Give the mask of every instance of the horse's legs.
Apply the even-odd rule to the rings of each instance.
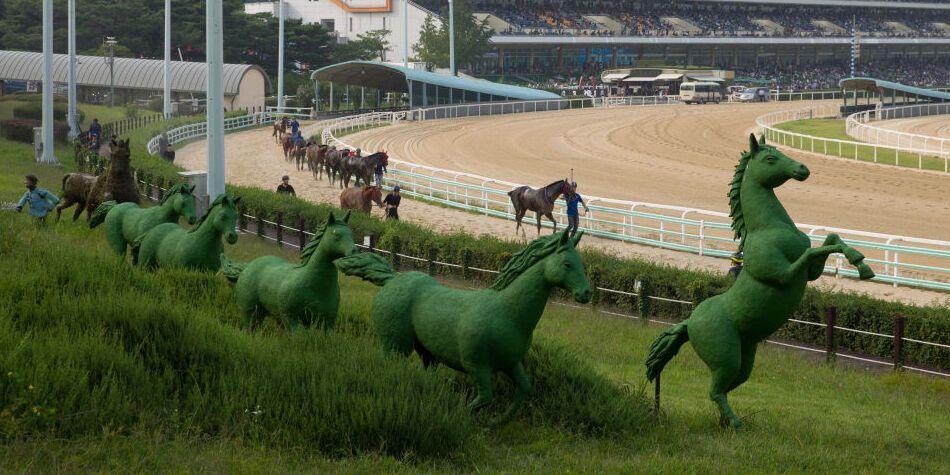
[[[468,406],[471,411],[474,411],[488,405],[491,401],[493,397],[491,380],[492,374],[491,368],[487,365],[479,365],[466,368],[471,375],[475,383],[478,395]]]
[[[76,201],[76,208],[75,208],[72,220],[74,222],[78,220],[81,215],[83,210],[85,209],[85,205],[84,203],[80,201]],[[58,220],[58,215],[57,218]]]
[[[726,392],[730,392],[748,380],[753,368],[757,347],[757,343],[743,343],[741,353],[740,369],[735,379]]]
[[[420,357],[424,366],[427,370],[431,366],[438,364],[438,363],[434,355],[425,348],[421,344],[417,339],[414,343],[413,347],[416,352]]]
[[[522,220],[525,214],[526,214],[526,210],[516,208],[516,236],[517,234],[519,229],[521,230],[524,235],[524,231],[522,227]]]
[[[536,211],[537,229],[537,234],[539,238],[540,236],[541,224],[541,220],[542,214],[540,211]]]
[[[495,426],[504,424],[510,421],[522,407],[527,396],[532,390],[532,384],[530,378],[526,373],[521,362],[520,362],[505,372],[517,387],[514,401],[502,416],[492,421],[491,425]]]
[[[72,200],[69,196],[65,196],[55,208],[56,212],[56,221],[58,222],[60,219],[61,213],[63,209],[67,208],[73,204]],[[81,214],[83,207],[78,207]]]
[[[824,245],[837,244],[842,247],[842,251],[849,263],[855,266],[859,272],[859,278],[862,280],[866,280],[874,277],[874,271],[864,262],[865,256],[859,251],[850,246],[846,243],[836,234],[829,234],[826,239]]]
[[[558,224],[553,215],[553,212],[549,212],[545,214],[546,217],[552,221],[553,225],[554,233],[558,232],[557,231],[557,224]]]
[[[690,321],[689,336],[695,351],[712,371],[712,378],[709,393],[709,398],[717,404],[720,414],[720,423],[724,426],[732,425],[735,429],[742,425],[728,403],[726,394],[737,380],[742,366],[742,342],[738,331],[725,315],[720,313],[704,313],[697,315],[692,316]],[[715,310],[707,307],[706,311]]]

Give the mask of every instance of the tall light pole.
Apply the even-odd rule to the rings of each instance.
[[[453,0],[448,0],[449,10],[449,43],[450,55],[450,71],[451,75],[456,76],[455,53],[455,36],[454,13],[454,7]]]
[[[408,10],[409,12],[408,0],[403,0],[403,36],[404,58],[404,67],[408,68],[409,52],[409,33]]]
[[[75,4],[76,0],[69,0],[68,3],[68,75],[68,86],[67,90],[68,100],[68,114],[67,121],[70,129],[69,138],[75,138],[80,132],[77,115],[76,78],[76,51]]]
[[[43,17],[42,38],[44,58],[43,63],[42,108],[42,150],[41,163],[56,163],[57,161],[54,155],[53,114],[53,0],[43,0]]]
[[[171,0],[165,0],[164,25],[164,57],[163,80],[163,113],[165,119],[170,118],[172,114],[171,101],[171,8]]]
[[[278,112],[282,112],[285,105],[284,94],[284,38],[285,34],[284,21],[284,0],[278,0],[279,32],[278,65],[278,101],[277,99]]]
[[[115,37],[106,37],[105,44],[108,49],[108,57],[103,58],[110,70],[110,106],[113,107],[115,106],[114,98],[115,94],[114,79],[115,47],[117,44]]]
[[[223,68],[223,13],[222,0],[206,0],[206,61],[208,70],[207,75],[207,127],[208,149],[208,191],[209,199],[212,203],[217,197],[225,192],[224,131]]]

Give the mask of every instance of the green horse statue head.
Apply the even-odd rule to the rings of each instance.
[[[186,183],[179,183],[168,189],[159,206],[164,207],[166,206],[170,208],[170,212],[186,219],[188,225],[193,225],[197,222],[195,198],[193,194],[195,186],[190,186]]]

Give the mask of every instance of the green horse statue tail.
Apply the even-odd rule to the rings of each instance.
[[[397,275],[391,268],[387,260],[375,253],[360,253],[347,258],[336,261],[336,265],[339,270],[346,275],[357,276],[380,287],[384,285]]]
[[[479,393],[469,406],[474,411],[489,404],[493,398],[492,375],[503,371],[517,386],[514,403],[492,425],[503,424],[515,416],[533,387],[522,362],[530,347],[533,333],[553,288],[562,288],[570,291],[577,302],[590,302],[591,289],[576,245],[583,233],[572,238],[564,231],[537,239],[509,259],[492,287],[478,291],[461,290],[444,286],[426,273],[411,272],[395,275],[382,258],[371,254],[359,254],[339,260],[336,266],[345,273],[360,276],[382,287],[374,299],[371,316],[376,335],[385,349],[407,356],[415,350],[425,366],[440,363],[471,375]]]
[[[113,201],[107,201],[97,207],[90,222],[90,227],[97,227],[100,223],[104,223],[107,241],[112,249],[120,256],[124,256],[129,243],[158,225],[169,223],[177,224],[181,216],[185,217],[189,224],[194,224],[196,220],[196,203],[193,193],[194,187],[183,183],[178,183],[168,189],[159,205],[147,208],[141,208],[138,204],[130,202],[120,203]]]
[[[248,327],[252,328],[266,313],[278,318],[290,329],[316,324],[324,328],[332,328],[335,324],[339,309],[340,293],[337,269],[333,262],[356,251],[353,236],[348,226],[349,212],[340,220],[330,213],[325,222],[316,231],[312,239],[302,250],[300,264],[293,264],[277,256],[262,256],[246,264],[234,263],[222,257],[225,278],[235,283],[235,298],[246,319]]]
[[[104,222],[107,214],[119,203],[113,200],[103,202],[103,203],[96,207],[89,222],[90,229],[94,229]]]
[[[238,235],[235,228],[238,217],[237,206],[241,197],[233,197],[226,193],[218,196],[208,211],[191,230],[182,229],[176,222],[167,222],[153,227],[137,237],[131,243],[131,251],[134,264],[148,269],[172,267],[182,267],[202,271],[217,272],[221,265],[220,257],[224,248],[222,237],[230,244],[237,243]],[[120,207],[116,207],[112,212],[116,212]]]
[[[849,246],[837,235],[829,233],[821,246],[812,248],[810,238],[798,230],[773,191],[790,179],[805,181],[810,173],[807,167],[765,144],[764,138],[757,142],[753,134],[750,138],[750,150],[742,154],[728,193],[733,229],[745,256],[744,268],[733,285],[724,293],[705,300],[698,305],[687,320],[663,332],[653,344],[646,362],[648,379],[653,380],[686,341],[690,341],[696,352],[712,372],[709,396],[719,409],[721,425],[739,428],[741,424],[727,401],[727,394],[745,382],[751,374],[758,343],[767,338],[787,321],[802,299],[807,282],[816,280],[822,275],[826,261],[832,253],[841,253],[857,268],[861,279],[871,279],[874,275],[861,253]]]
[[[242,263],[230,260],[223,252],[220,256],[221,266],[221,274],[231,283],[235,285],[243,272],[247,268],[247,263]]]

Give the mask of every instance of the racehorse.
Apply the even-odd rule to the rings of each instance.
[[[328,149],[328,145],[321,145],[313,144],[307,147],[306,152],[308,165],[313,175],[314,179],[322,178],[326,156]]]
[[[288,125],[288,119],[285,117],[281,117],[274,122],[272,135],[275,139],[275,143],[280,144],[282,139],[286,132]]]
[[[541,217],[545,216],[553,222],[555,233],[557,229],[557,222],[552,215],[555,202],[562,194],[566,196],[570,194],[570,186],[567,180],[559,180],[539,189],[535,189],[528,186],[523,186],[516,188],[508,193],[516,215],[516,234],[520,228],[524,236],[525,232],[522,226],[522,220],[527,211],[535,211],[537,219],[537,230],[540,237]]]
[[[237,206],[241,197],[233,197],[226,193],[218,196],[208,211],[191,230],[185,230],[176,223],[166,223],[158,225],[135,239],[131,246],[133,263],[147,269],[157,268],[180,267],[203,271],[214,272],[218,270],[221,264],[220,256],[224,247],[220,238],[224,236],[229,244],[237,243],[238,236],[234,227],[238,217]]]
[[[338,221],[331,211],[326,221],[302,250],[300,264],[292,264],[277,256],[262,256],[246,264],[233,263],[221,254],[223,273],[228,280],[235,284],[235,298],[246,319],[248,327],[252,327],[268,313],[280,319],[291,329],[315,323],[324,328],[334,327],[337,316],[340,300],[338,272],[333,262],[339,258],[352,254],[355,250],[353,235],[348,226],[349,212]]]
[[[386,152],[377,152],[363,158],[357,155],[343,158],[339,166],[341,177],[341,188],[348,187],[349,181],[351,177],[355,177],[355,186],[360,186],[360,179],[366,185],[371,184],[373,175],[377,165],[388,166],[388,156]]]
[[[340,165],[343,159],[349,155],[349,149],[337,149],[333,146],[331,146],[326,154],[325,165],[326,173],[330,180],[331,184],[334,184],[338,173]]]
[[[290,161],[291,159],[290,152],[293,147],[292,138],[290,134],[284,133],[281,137],[281,144],[285,160]]]
[[[184,216],[190,225],[196,223],[195,198],[193,194],[194,186],[190,187],[185,183],[179,183],[169,189],[158,206],[143,209],[134,203],[118,203],[114,201],[107,201],[96,208],[89,224],[90,228],[94,228],[105,222],[107,242],[118,255],[124,256],[128,244],[155,226],[165,223],[178,223],[180,217]]]
[[[743,153],[737,166],[729,194],[733,230],[740,241],[739,250],[744,252],[744,267],[734,284],[725,292],[700,302],[688,319],[664,331],[652,345],[646,364],[648,380],[658,377],[666,364],[686,341],[692,342],[693,348],[713,373],[708,396],[718,405],[721,425],[739,428],[741,424],[727,401],[727,394],[746,381],[752,372],[757,345],[783,325],[801,302],[807,282],[820,278],[830,253],[841,253],[856,267],[862,280],[872,278],[874,274],[860,252],[847,245],[836,234],[829,234],[820,247],[810,248],[810,238],[798,229],[773,191],[791,178],[802,182],[811,174],[806,166],[786,156],[773,147],[765,145],[764,136],[759,142],[751,135],[749,152]]]
[[[381,189],[377,186],[365,186],[361,188],[346,189],[341,192],[340,199],[340,208],[361,211],[369,215],[373,203],[382,208],[383,206]]]
[[[309,162],[307,159],[307,151],[310,145],[313,145],[309,141],[306,145],[302,147],[293,147],[291,154],[297,170],[302,171],[305,165],[309,167]]]
[[[591,289],[576,245],[584,233],[571,238],[566,231],[541,237],[511,257],[492,286],[485,290],[469,291],[444,286],[428,274],[417,272],[395,273],[384,258],[374,253],[360,253],[336,261],[337,267],[346,275],[356,275],[382,287],[373,300],[371,317],[377,338],[387,350],[407,356],[415,349],[425,366],[440,363],[472,375],[477,389],[477,396],[468,406],[474,410],[488,405],[492,399],[492,377],[495,372],[505,372],[517,386],[515,401],[494,425],[509,421],[523,404],[531,389],[531,382],[524,369],[522,362],[530,347],[534,330],[555,287],[570,291],[577,302],[586,304],[591,298]]]

